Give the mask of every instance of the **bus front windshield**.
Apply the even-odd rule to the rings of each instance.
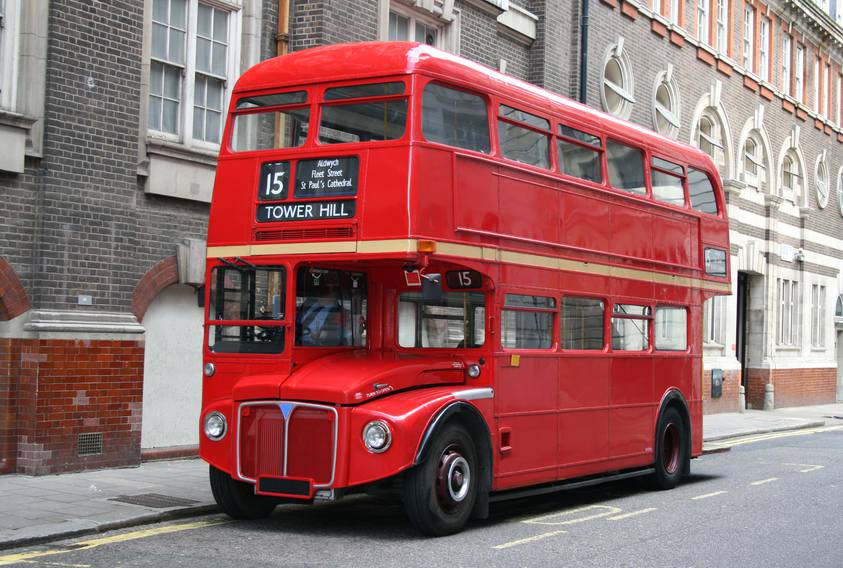
[[[358,272],[310,267],[300,267],[297,272],[296,287],[296,321],[295,344],[299,346],[330,347],[361,347],[366,345],[367,285],[366,274]]]

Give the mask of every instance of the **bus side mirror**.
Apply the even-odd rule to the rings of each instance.
[[[441,274],[427,274],[422,276],[422,296],[424,301],[436,303],[441,302],[443,297],[442,288],[442,283]]]

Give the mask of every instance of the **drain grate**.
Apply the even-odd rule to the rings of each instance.
[[[160,494],[148,493],[149,494],[129,495],[131,496],[122,495],[108,500],[143,506],[153,508],[167,508],[191,505],[199,502],[194,500],[169,496]]]

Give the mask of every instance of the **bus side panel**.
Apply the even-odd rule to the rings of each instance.
[[[495,489],[502,489],[550,481],[556,478],[557,454],[557,425],[556,406],[558,386],[558,357],[530,355],[520,351],[517,362],[508,354],[496,355],[495,413],[498,417],[499,441],[502,447],[495,474]]]
[[[499,231],[499,217],[498,213],[499,193],[498,177],[496,173],[497,168],[477,158],[454,153],[453,192],[453,226],[454,230],[465,229],[471,229],[494,233]]]
[[[558,461],[560,466],[559,477],[564,478],[596,473],[605,469],[609,453],[608,449],[609,431],[609,375],[612,361],[601,352],[594,354],[568,356],[560,359],[559,389],[558,403],[559,453]]]
[[[610,203],[595,197],[566,192],[563,196],[563,205],[561,215],[563,243],[573,247],[580,247],[591,250],[603,251],[608,250],[611,233],[606,230],[606,224],[610,216]],[[600,288],[591,288],[592,291]]]
[[[656,404],[653,389],[653,372],[654,362],[652,355],[616,355],[612,360],[610,386],[609,453],[612,460],[630,458],[634,464],[644,464],[649,462],[654,440],[652,427]],[[646,455],[643,459],[636,456]]]
[[[500,167],[499,231],[501,234],[547,242],[559,242],[560,194],[553,182],[513,168]]]
[[[359,239],[364,240],[406,238],[408,225],[408,172],[410,168],[410,149],[404,146],[371,149],[367,154],[365,177],[360,183],[362,190],[358,195],[357,204],[357,215],[361,220]]]

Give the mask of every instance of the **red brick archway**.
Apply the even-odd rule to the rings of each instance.
[[[24,288],[20,280],[11,265],[2,257],[0,257],[0,321],[8,321],[22,314],[32,308]]]
[[[149,270],[140,280],[133,293],[132,304],[132,312],[137,318],[141,322],[149,306],[158,294],[170,285],[178,283],[178,270],[176,256],[174,255],[160,261]]]

